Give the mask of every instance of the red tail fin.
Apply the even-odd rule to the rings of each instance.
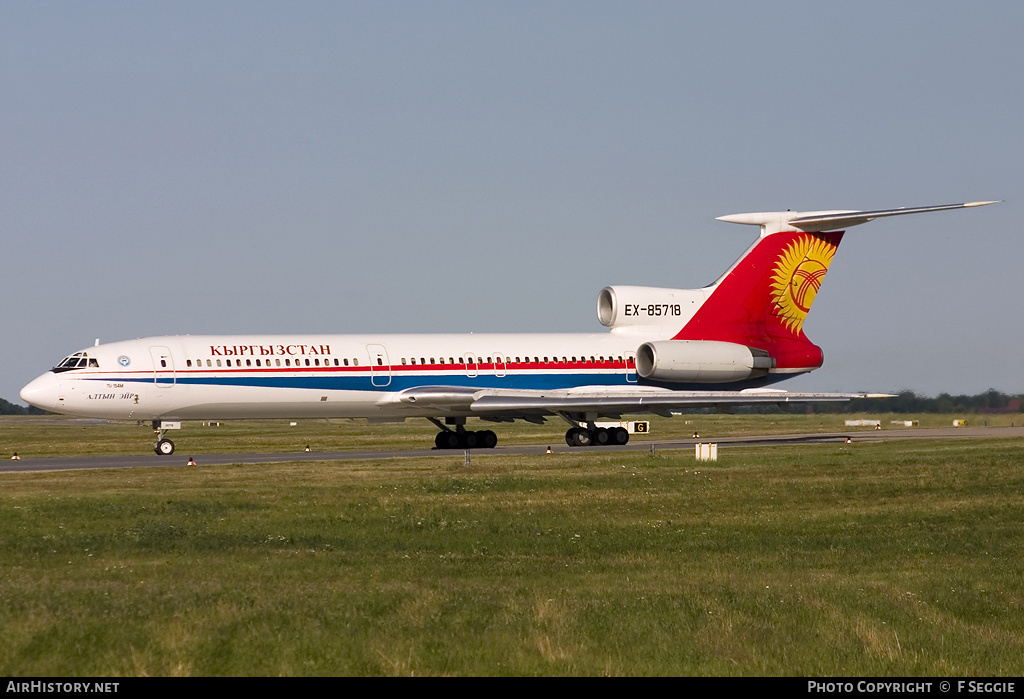
[[[809,341],[801,329],[843,235],[843,231],[819,233],[783,231],[765,235],[715,284],[708,299],[673,339],[688,340],[714,340],[735,343],[766,350],[776,361],[776,371],[804,371],[821,366],[823,359],[821,349]]]
[[[816,368],[822,364],[822,351],[805,337],[802,326],[844,232],[840,230],[885,217],[986,206],[994,201],[978,201],[960,204],[862,211],[767,212],[729,215],[717,219],[727,222],[760,226],[761,238],[721,279],[705,291],[711,294],[673,339],[726,341],[766,350],[776,362],[775,372],[794,372]]]

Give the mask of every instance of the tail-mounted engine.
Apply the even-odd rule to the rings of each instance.
[[[598,299],[597,310],[599,321],[607,327],[614,329],[633,328],[649,330],[667,328],[674,332],[683,327],[705,300],[706,292],[702,289],[689,290],[633,286],[610,286],[601,290]]]
[[[717,383],[742,381],[765,376],[775,365],[775,361],[767,351],[729,342],[708,341],[667,340],[643,343],[638,349],[635,356],[637,373],[643,378],[667,382],[692,383]]]

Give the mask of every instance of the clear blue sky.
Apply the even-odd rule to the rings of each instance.
[[[602,331],[595,314],[596,293],[608,283],[697,288],[715,279],[750,243],[756,230],[714,221],[723,214],[765,210],[866,209],[999,199],[1006,202],[981,209],[876,221],[848,232],[804,329],[825,352],[825,367],[782,387],[807,390],[1023,391],[1024,201],[1024,2],[428,2],[203,2],[0,2],[0,263],[5,301],[0,306],[0,397],[17,402],[19,388],[69,353],[101,341],[160,334],[550,331]]]

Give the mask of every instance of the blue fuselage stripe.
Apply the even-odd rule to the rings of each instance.
[[[146,377],[137,375],[121,378],[107,376],[91,380],[142,384],[155,383],[163,385],[269,388],[344,391],[378,391],[397,392],[421,386],[445,386],[487,389],[555,390],[586,386],[652,386],[684,391],[717,390],[738,390],[769,385],[785,379],[787,375],[770,375],[756,379],[726,384],[706,384],[674,383],[646,380],[630,371],[628,382],[625,373],[511,373],[501,376],[490,373],[468,376],[464,374],[438,373],[412,373],[363,372],[345,375],[316,373],[297,375],[237,375],[215,374],[193,375],[182,372],[172,376],[162,375],[154,381],[153,375]]]
[[[372,391],[400,391],[420,386],[435,385],[466,387],[546,390],[598,385],[621,386],[630,385],[623,374],[580,373],[522,374],[508,374],[501,376],[480,374],[474,377],[449,374],[407,374],[363,373],[358,375],[337,375],[315,374],[294,376],[224,375],[193,376],[178,374],[173,378],[161,376],[156,383],[201,386],[224,386],[321,390]],[[122,379],[105,377],[103,381],[146,383],[154,383],[154,378],[135,377]]]

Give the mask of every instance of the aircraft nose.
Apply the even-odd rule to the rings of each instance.
[[[20,393],[21,399],[27,403],[43,410],[56,411],[59,393],[57,376],[52,372],[48,372],[35,379],[23,388]]]

